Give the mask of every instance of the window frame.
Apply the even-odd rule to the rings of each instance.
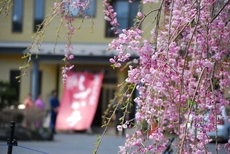
[[[15,33],[22,33],[23,31],[23,24],[24,8],[24,0],[19,0],[15,0],[12,10],[12,32]],[[20,17],[18,22],[14,22],[18,19],[14,19],[15,17],[18,18],[15,16],[17,16],[20,15],[22,16]],[[20,6],[16,5],[18,3],[15,1],[18,1],[19,4],[21,2]],[[16,9],[21,9],[17,12],[17,10]],[[21,13],[18,14],[18,12],[19,12]],[[19,23],[18,24],[18,25],[15,24]],[[16,11],[17,13],[15,13]]]
[[[135,17],[132,17],[132,14],[130,10],[132,10],[132,5],[136,5],[133,3],[139,3],[140,6],[141,2],[140,4],[141,1],[140,0],[134,1],[131,3],[130,3],[126,0],[113,0],[109,3],[111,3],[111,7],[112,5],[115,11],[116,11],[115,5],[117,5],[114,3],[121,2],[127,2],[128,4],[127,15],[128,13],[127,18],[128,19],[126,19],[128,23],[127,26],[123,27],[126,29],[132,27],[134,25],[134,21],[130,21],[133,20],[134,20]],[[111,30],[112,27],[109,21],[106,21],[106,25],[105,36],[107,38],[111,38],[116,36],[116,33],[115,35],[113,30]],[[142,9],[139,7],[137,7],[137,10],[136,15],[138,11]],[[118,16],[117,19],[118,23],[120,23],[119,20]],[[124,28],[117,27],[121,30]]]
[[[77,18],[87,17],[94,18],[96,17],[97,7],[97,0],[91,0],[90,4],[87,7],[83,12],[83,14],[80,13],[79,15],[79,8],[74,9],[72,8],[71,7],[69,4],[64,4],[65,9],[64,14],[67,14],[69,18],[70,17]],[[87,13],[92,7],[93,9],[92,13],[93,12],[94,13],[89,14]],[[75,16],[75,13],[71,13],[76,11],[77,12]],[[68,7],[69,7],[69,9],[65,8]],[[78,0],[74,0],[72,1],[76,1]],[[67,1],[66,3],[68,3]]]
[[[38,0],[34,0],[34,7],[33,22],[33,32],[35,32],[39,29],[38,28],[37,26],[42,23],[45,17],[45,0]],[[36,8],[40,11],[38,11],[39,13],[42,9],[42,16],[41,14],[42,18],[41,21],[37,21],[36,18],[36,11],[37,13]],[[41,2],[42,1],[43,4],[40,4],[43,6],[40,8],[41,7],[37,8],[39,6],[35,5],[38,4],[35,2]]]
[[[16,77],[21,75],[21,74],[20,70],[12,69],[11,69],[9,73],[10,73],[9,76],[9,80],[11,84],[15,89],[16,93],[16,98],[18,102],[20,98],[20,89],[21,83],[20,85],[21,81],[20,83]]]

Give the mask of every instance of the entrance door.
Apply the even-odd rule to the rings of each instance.
[[[117,89],[117,84],[103,84],[102,87],[102,109],[104,112],[107,108],[110,102],[114,97],[115,96],[115,92]]]
[[[104,112],[105,112],[108,106],[108,105],[110,102],[114,97],[115,91],[117,90],[117,86],[116,84],[112,84],[106,83],[107,84],[102,84],[102,90],[101,88],[100,98],[98,103],[98,107],[94,118],[93,123],[92,125],[95,126],[101,126],[103,121],[102,115],[103,116],[104,116]]]
[[[106,115],[105,114],[105,112],[108,107],[108,106],[111,102],[115,96],[115,92],[117,91],[117,84],[103,84],[102,87],[102,116]],[[110,116],[110,114],[109,112],[107,116]],[[108,110],[111,111],[112,111],[112,109]],[[102,119],[103,121],[103,118]]]

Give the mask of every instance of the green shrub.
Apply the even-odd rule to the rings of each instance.
[[[8,107],[12,105],[18,105],[16,92],[15,88],[13,88],[11,84],[7,82],[1,81],[0,82],[0,110],[6,107]]]

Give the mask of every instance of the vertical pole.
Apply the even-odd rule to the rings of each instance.
[[[13,144],[14,133],[15,123],[14,121],[11,121],[10,128],[10,135],[8,143],[8,153],[6,154],[12,154]]]
[[[39,68],[39,64],[37,59],[35,58],[33,61],[32,77],[32,82],[31,86],[33,87],[31,87],[32,93],[32,99],[34,102],[37,98],[38,94],[38,82]]]

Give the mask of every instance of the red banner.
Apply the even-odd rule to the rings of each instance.
[[[68,74],[68,78],[65,85],[62,98],[61,100],[60,107],[57,118],[56,127],[57,130],[84,130],[88,129],[91,125],[94,118],[95,114],[98,104],[100,93],[103,78],[103,74],[102,73],[96,74],[85,73],[73,72],[69,72]]]

